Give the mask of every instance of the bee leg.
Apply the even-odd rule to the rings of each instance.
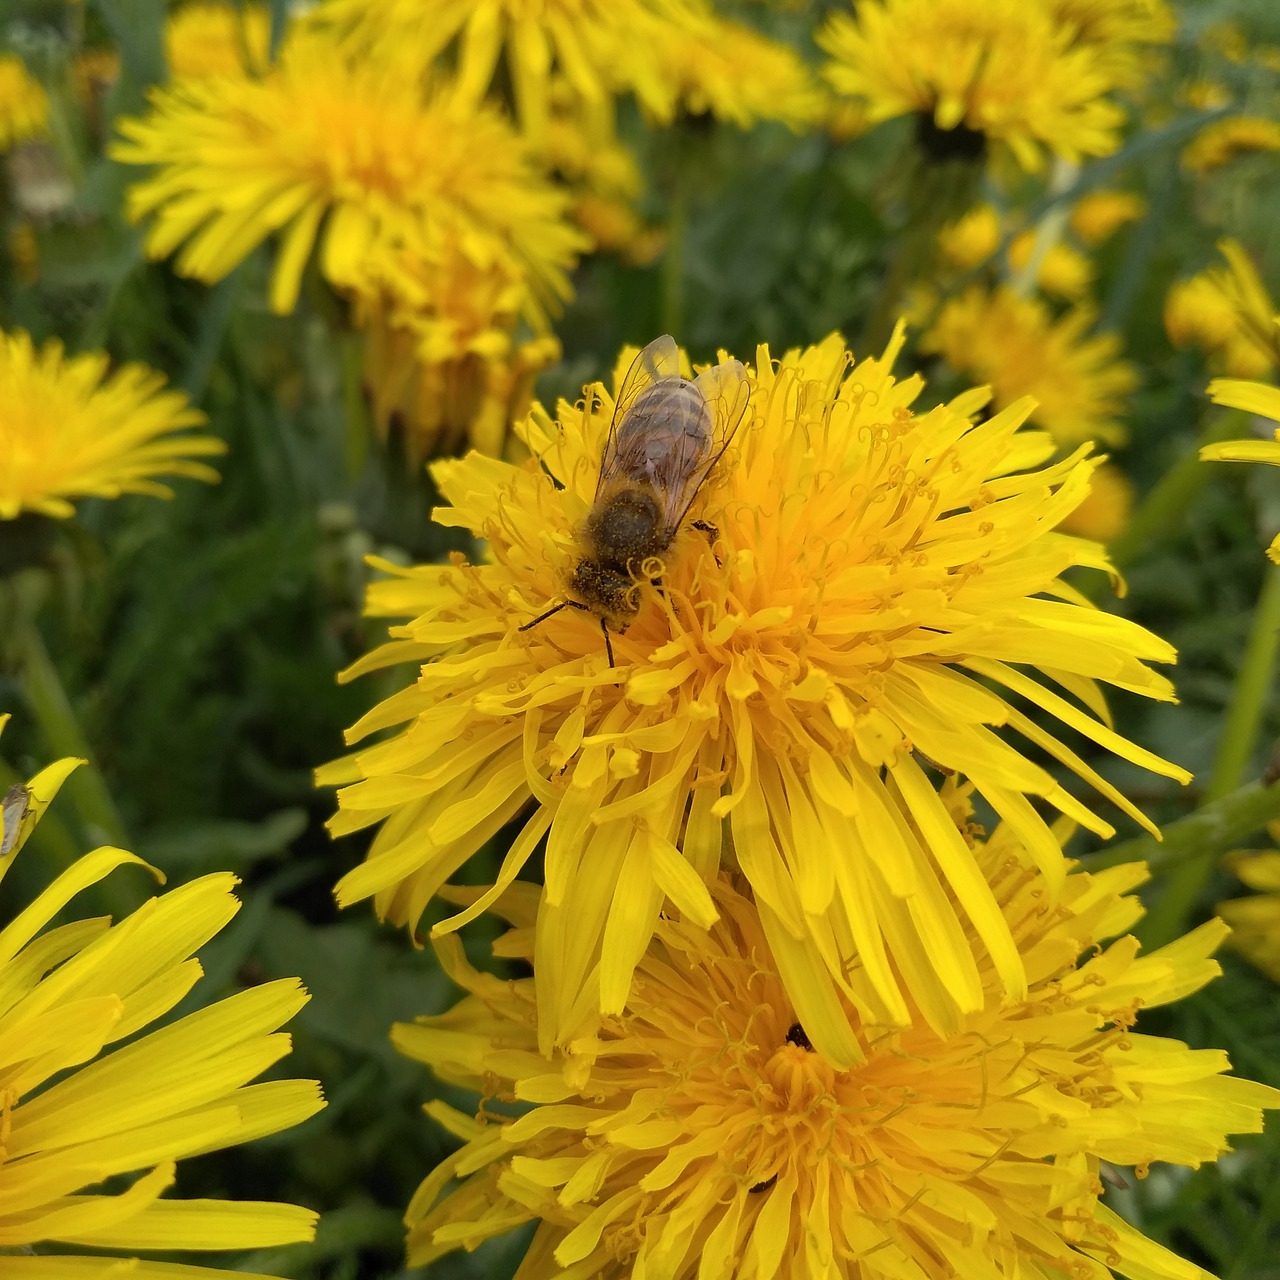
[[[566,607],[584,608],[586,607],[573,600],[565,600],[542,613],[533,619],[517,628],[521,632],[529,630],[558,613]]]
[[[614,668],[616,666],[609,633],[605,619],[601,616],[600,620],[602,633],[604,638],[608,660],[610,668]]]

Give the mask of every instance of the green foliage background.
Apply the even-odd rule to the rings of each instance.
[[[430,523],[431,485],[373,437],[358,382],[359,342],[317,277],[308,278],[297,314],[276,318],[265,306],[266,251],[210,290],[143,259],[140,232],[120,215],[127,173],[101,154],[115,114],[138,109],[145,84],[163,78],[161,0],[97,0],[84,6],[8,0],[0,42],[23,53],[55,94],[58,151],[76,184],[72,206],[38,229],[39,281],[24,288],[6,256],[0,268],[0,324],[154,365],[191,393],[229,447],[218,487],[182,482],[172,503],[140,498],[82,503],[77,520],[53,529],[26,520],[0,530],[0,708],[16,712],[3,740],[5,779],[28,776],[61,751],[39,731],[15,640],[34,618],[131,844],[177,883],[217,868],[240,874],[245,909],[208,949],[200,1002],[268,977],[301,974],[314,998],[296,1021],[288,1074],[321,1078],[331,1105],[299,1130],[182,1166],[182,1194],[291,1199],[323,1211],[318,1245],[240,1259],[244,1268],[291,1276],[382,1276],[403,1270],[400,1215],[416,1183],[449,1147],[418,1106],[440,1086],[389,1047],[390,1023],[447,1006],[453,995],[427,952],[374,921],[366,905],[338,916],[330,886],[364,855],[360,840],[331,841],[322,829],[334,800],[313,788],[312,768],[343,752],[342,730],[403,678],[398,673],[339,686],[334,674],[379,637],[359,616],[369,551],[406,561],[441,557],[451,542]],[[690,208],[682,264],[638,269],[597,257],[579,269],[576,298],[558,326],[566,354],[539,389],[551,399],[611,370],[618,348],[671,328],[698,360],[723,347],[750,358],[759,340],[781,349],[841,329],[860,354],[905,217],[898,173],[910,131],[891,125],[849,145],[766,126],[747,134],[697,123],[649,133],[626,120],[650,179],[646,213],[660,221],[677,198]],[[1206,54],[1204,31],[1237,20],[1255,44],[1280,44],[1280,9],[1268,0],[1185,0],[1172,67],[1151,95],[1168,119],[1131,135],[1121,154],[1085,167],[1078,186],[1123,185],[1148,197],[1146,218],[1122,230],[1097,256],[1102,314],[1143,372],[1120,462],[1144,491],[1191,451],[1208,417],[1202,357],[1170,348],[1160,313],[1170,282],[1213,261],[1219,236],[1238,236],[1280,293],[1280,179],[1274,155],[1241,159],[1209,182],[1189,180],[1176,159],[1204,115],[1176,106],[1173,86],[1205,76],[1229,85],[1241,103],[1277,91],[1262,73]],[[1210,770],[1266,565],[1260,550],[1280,524],[1280,472],[1202,467],[1195,496],[1128,568],[1129,595],[1106,603],[1170,639],[1180,650],[1178,707],[1116,698],[1117,724],[1126,735],[1204,776]],[[1196,1174],[1162,1168],[1112,1198],[1144,1231],[1229,1280],[1280,1277],[1280,1125]],[[1152,1015],[1142,1029],[1228,1050],[1238,1071],[1280,1086],[1280,1007],[1273,984],[1228,953],[1225,977],[1191,1000]],[[105,837],[80,815],[75,778],[6,882],[0,912],[6,919],[70,860]],[[82,123],[67,97],[66,70],[74,41],[117,45],[124,69],[97,122]],[[1201,795],[1109,761],[1102,770],[1163,823],[1190,813]],[[439,1277],[509,1275],[523,1247],[519,1238],[437,1264]],[[121,873],[103,891],[102,909],[125,909],[147,891],[141,874]],[[808,18],[748,6],[748,17],[802,44]],[[1250,778],[1263,774],[1280,726],[1273,689]],[[938,364],[923,363],[934,399],[953,389]],[[1196,915],[1237,890],[1218,874]],[[465,872],[481,882],[501,854],[501,842]],[[0,186],[0,222],[14,220],[11,192]],[[486,934],[476,928],[468,944],[482,956]]]

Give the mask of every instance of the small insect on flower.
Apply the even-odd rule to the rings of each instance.
[[[600,619],[610,666],[615,665],[609,631],[623,632],[640,610],[642,585],[659,583],[664,570],[663,558],[682,528],[698,492],[721,459],[745,415],[750,397],[745,368],[737,359],[723,361],[690,380],[680,374],[678,346],[670,335],[662,335],[648,344],[634,359],[620,390],[603,455],[593,503],[579,534],[580,552],[566,579],[566,599],[519,628],[527,631],[568,606],[593,613]],[[701,520],[691,522],[714,542],[718,531]]]

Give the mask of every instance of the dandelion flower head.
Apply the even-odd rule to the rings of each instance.
[[[443,236],[457,236],[477,266],[509,261],[527,276],[533,317],[569,293],[567,277],[581,240],[564,218],[567,199],[539,175],[518,136],[494,109],[465,101],[443,80],[424,90],[421,79],[404,73],[404,56],[358,57],[325,35],[303,28],[288,38],[279,65],[263,78],[189,79],[153,92],[150,114],[122,121],[113,156],[127,163],[156,166],[156,172],[130,187],[127,210],[134,220],[150,219],[146,249],[159,258],[179,250],[178,270],[208,282],[219,280],[273,233],[281,236],[271,287],[272,308],[287,313],[295,304],[304,267],[318,241],[322,275],[340,289],[357,290],[365,283],[362,268],[371,251],[385,245],[429,260]]]
[[[1264,850],[1238,850],[1224,858],[1225,865],[1248,887],[1256,892],[1248,896],[1218,903],[1215,912],[1231,929],[1229,944],[1274,981],[1280,982],[1280,851],[1274,847]],[[1280,822],[1272,822],[1266,827],[1273,845],[1280,845]]]
[[[49,103],[44,89],[30,74],[21,58],[14,54],[0,52],[0,153],[6,152],[14,146],[29,139],[42,136],[46,131]]]
[[[1005,235],[998,211],[991,204],[979,204],[955,221],[944,226],[938,236],[939,249],[949,264],[960,270],[969,270],[995,259]],[[1047,294],[1068,299],[1078,299],[1088,292],[1094,280],[1094,268],[1089,259],[1072,246],[1058,241],[1049,246],[1041,255],[1035,284]],[[1008,266],[1016,275],[1026,268],[1037,248],[1037,236],[1033,230],[1011,228],[1006,251]]]
[[[1005,285],[990,291],[975,285],[947,301],[930,331],[921,339],[921,351],[940,353],[954,369],[977,381],[991,385],[995,404],[1003,407],[1029,395],[1037,403],[1031,418],[1066,447],[1090,439],[1113,443],[1123,441],[1127,396],[1137,385],[1136,369],[1119,357],[1120,341],[1114,334],[1089,334],[1095,316],[1088,307],[1078,307],[1056,320],[1045,303],[1038,298],[1021,296]]]
[[[1221,120],[1216,120],[1205,126],[1196,137],[1183,151],[1181,161],[1183,167],[1192,172],[1205,173],[1221,168],[1241,155],[1256,153],[1273,153],[1280,150],[1280,120],[1259,116],[1238,115]]]
[[[751,901],[724,881],[713,889],[720,916],[709,931],[664,918],[642,960],[626,1010],[602,1029],[587,1058],[548,1061],[537,1052],[535,980],[502,981],[472,969],[454,938],[440,948],[447,970],[470,993],[453,1011],[393,1030],[400,1051],[431,1066],[440,1078],[484,1095],[477,1118],[432,1101],[425,1109],[465,1144],[423,1181],[408,1211],[410,1265],[420,1266],[530,1221],[537,1223],[521,1276],[809,1277],[890,1280],[935,1276],[1110,1280],[1112,1274],[1176,1280],[1199,1274],[1101,1204],[1103,1161],[1144,1172],[1155,1159],[1194,1168],[1226,1151],[1229,1132],[1260,1132],[1263,1108],[1280,1106],[1280,1091],[1225,1074],[1226,1055],[1133,1031],[1139,1010],[1181,998],[1219,973],[1210,955],[1227,930],[1218,920],[1146,957],[1126,931],[1142,911],[1128,891],[1146,876],[1141,864],[1071,877],[1055,892],[1004,831],[975,853],[1027,964],[1028,992],[1011,1000],[989,965],[983,968],[984,1002],[947,1038],[916,1017],[902,1030],[859,1029],[860,1060],[841,1070],[822,1060],[789,997]],[[531,959],[536,902],[527,893],[509,903],[515,927],[494,949],[503,956]]]
[[[1005,144],[1025,171],[1039,171],[1046,152],[1077,162],[1083,156],[1108,154],[1119,145],[1120,108],[1107,97],[1115,85],[1092,46],[1073,43],[1072,28],[1058,23],[1043,5],[1022,0],[986,0],[977,6],[966,0],[864,0],[853,15],[837,12],[820,32],[817,41],[832,59],[825,71],[836,91],[866,104],[871,123],[913,113],[943,133],[961,130],[976,138]]]
[[[1121,226],[1142,217],[1146,210],[1144,199],[1135,193],[1110,190],[1091,191],[1080,198],[1071,213],[1070,224],[1073,231],[1087,247],[1095,247],[1107,240]]]
[[[204,2],[184,5],[169,16],[165,29],[166,60],[171,78],[226,76],[240,77],[246,72],[262,74],[269,64],[271,25],[270,13],[263,5],[250,3],[239,6],[229,3]]]
[[[73,514],[72,499],[90,496],[113,498],[129,492],[171,497],[171,490],[156,477],[177,475],[216,482],[218,473],[200,459],[223,453],[222,441],[186,430],[206,421],[182,392],[165,387],[163,375],[136,364],[126,365],[109,374],[106,354],[93,353],[67,357],[56,340],[37,350],[27,332],[0,333],[0,452],[5,460],[0,472],[0,519],[14,519],[23,510],[62,518]]]
[[[74,863],[0,932],[0,1100],[4,1142],[0,1173],[0,1240],[6,1252],[41,1251],[28,1273],[75,1279],[114,1266],[157,1280],[175,1275],[173,1264],[99,1255],[99,1251],[260,1249],[312,1239],[317,1215],[291,1204],[169,1199],[177,1159],[240,1144],[296,1125],[324,1106],[316,1081],[251,1082],[288,1053],[291,1038],[279,1030],[309,999],[295,978],[263,983],[139,1035],[183,1000],[203,974],[194,953],[233,918],[239,907],[231,874],[210,874],[152,899],[119,923],[95,917],[50,926],[72,899],[120,867],[147,864],[125,851],[103,846]],[[6,840],[0,875],[5,873],[76,760],[64,760],[10,791],[4,802]],[[72,1246],[75,1256],[50,1255],[57,1244]]]
[[[1266,377],[1280,359],[1280,333],[1273,319],[1278,312],[1253,262],[1238,241],[1227,239],[1218,244],[1227,265],[1211,266],[1196,275],[1174,283],[1165,301],[1164,322],[1171,341],[1178,347],[1196,346],[1204,350],[1220,371],[1238,380]]]
[[[457,453],[466,445],[496,456],[502,454],[512,420],[528,412],[536,375],[559,358],[559,343],[551,335],[517,338],[520,317],[526,310],[526,282],[520,273],[501,261],[478,267],[458,244],[445,242],[444,251],[427,262],[387,251],[371,254],[363,265],[366,281],[356,298],[354,320],[367,333],[365,381],[375,421],[384,431],[394,422],[401,432],[409,458],[416,460],[440,452]]]
[[[654,34],[653,45],[660,75],[671,91],[666,101],[679,104],[690,116],[707,114],[744,129],[764,120],[780,121],[796,131],[816,124],[827,106],[806,64],[793,49],[743,24],[719,17],[709,6],[668,0],[665,17],[669,29]],[[664,122],[670,119],[670,112],[651,112]]]
[[[1277,423],[1272,439],[1255,439],[1222,441],[1202,447],[1199,456],[1202,461],[1254,462],[1280,466],[1280,388],[1260,382],[1230,379],[1216,379],[1209,384],[1208,393],[1213,402]],[[1280,535],[1276,536],[1266,554],[1274,562],[1280,565]],[[1277,340],[1280,341],[1280,319],[1277,323]]]
[[[527,627],[566,594],[628,351],[613,382],[551,416],[537,405],[517,432],[533,456],[521,467],[473,454],[432,468],[445,503],[436,518],[488,540],[485,561],[401,569],[369,590],[369,612],[406,620],[347,676],[404,660],[423,663],[418,683],[373,709],[348,735],[352,741],[399,724],[400,733],[321,770],[321,782],[344,785],[331,829],[338,835],[382,821],[366,861],[338,885],[343,905],[372,896],[379,914],[414,927],[439,888],[493,834],[521,814],[523,821],[489,899],[435,927],[452,929],[500,895],[545,836],[545,899],[539,934],[543,1035],[560,1043],[621,1005],[665,903],[705,927],[717,916],[710,894],[728,824],[796,1007],[820,1011],[822,1050],[846,1062],[855,1050],[836,995],[853,951],[866,959],[857,995],[877,1022],[905,1019],[904,983],[943,1027],[980,1001],[976,967],[958,920],[970,917],[1011,990],[1022,990],[1021,959],[921,760],[963,773],[1022,834],[1052,879],[1063,876],[1060,848],[1027,797],[1034,794],[1104,835],[1112,827],[995,731],[1001,725],[1064,763],[1140,822],[1141,813],[1064,744],[1006,699],[1017,696],[1127,759],[1183,780],[1186,773],[1129,743],[1106,727],[1098,680],[1166,700],[1172,688],[1146,664],[1173,660],[1173,649],[1136,625],[1087,606],[1058,579],[1073,564],[1106,565],[1100,548],[1053,531],[1088,492],[1087,448],[1057,463],[1047,435],[1019,430],[1032,405],[1026,400],[975,424],[985,393],[970,393],[918,416],[910,408],[924,384],[889,373],[904,341],[900,330],[883,356],[853,364],[839,335],[777,359],[758,348],[746,416],[718,477],[704,485],[688,515],[716,532],[684,527],[653,574],[663,587],[636,586],[637,616],[613,641],[610,666],[598,616],[570,607]]]
[[[423,69],[456,42],[459,92],[476,102],[488,93],[504,58],[521,125],[536,146],[542,144],[553,107],[553,86],[560,77],[584,103],[600,103],[619,92],[633,91],[649,111],[670,115],[672,91],[660,75],[655,58],[655,38],[665,29],[658,16],[655,0],[387,0],[372,8],[365,0],[326,0],[313,15],[316,22],[332,25],[353,48],[377,51],[389,47],[401,49]]]

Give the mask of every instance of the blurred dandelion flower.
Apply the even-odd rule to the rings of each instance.
[[[1204,173],[1221,168],[1243,154],[1280,151],[1280,121],[1264,117],[1240,115],[1213,122],[1206,126],[1182,152],[1181,163],[1188,171]]]
[[[108,358],[102,352],[65,357],[60,343],[52,340],[37,352],[27,332],[0,333],[0,511],[0,519],[14,519],[23,509],[61,518],[73,514],[72,499],[89,496],[114,498],[128,492],[170,497],[172,491],[155,477],[175,474],[215,482],[219,474],[199,459],[221,454],[226,446],[215,438],[183,431],[206,421],[182,392],[165,388],[163,375],[137,364],[127,364],[108,376]]]
[[[1065,518],[1060,527],[1063,531],[1106,544],[1112,542],[1127,526],[1134,504],[1134,487],[1126,474],[1116,465],[1108,463],[1097,468],[1091,479],[1090,495]]]
[[[970,270],[994,259],[1000,247],[1003,235],[999,213],[989,204],[980,204],[941,230],[938,237],[939,249],[949,264],[961,270]],[[1035,283],[1046,293],[1066,299],[1078,299],[1089,291],[1095,276],[1093,265],[1088,258],[1072,247],[1059,241],[1050,245],[1042,255]],[[1036,248],[1037,233],[1032,230],[1022,230],[1011,236],[1007,246],[1008,267],[1015,274],[1020,273],[1029,263]]]
[[[766,120],[780,121],[797,131],[817,123],[826,105],[806,64],[793,49],[742,24],[723,19],[707,7],[668,0],[669,29],[655,34],[653,43],[661,77],[670,87],[672,100],[693,116],[706,114],[744,129]],[[670,119],[670,113],[650,109],[663,123]]]
[[[1142,218],[1147,208],[1143,198],[1135,193],[1106,190],[1088,192],[1077,203],[1071,213],[1070,224],[1073,231],[1088,248],[1096,247],[1108,239],[1121,225]]]
[[[191,77],[242,76],[247,72],[261,74],[269,66],[271,22],[269,11],[263,5],[250,3],[239,6],[228,3],[202,2],[185,5],[168,16],[165,28],[165,52],[171,78],[176,80]]]
[[[223,928],[239,910],[231,874],[211,874],[153,899],[119,923],[94,917],[48,927],[72,898],[123,865],[147,865],[122,849],[103,847],[79,859],[0,932],[0,1076],[4,1084],[4,1159],[0,1171],[0,1243],[7,1253],[55,1243],[74,1246],[76,1257],[7,1258],[4,1270],[73,1280],[116,1267],[145,1278],[242,1274],[100,1255],[99,1250],[224,1250],[272,1247],[313,1238],[316,1214],[289,1204],[162,1198],[175,1180],[175,1160],[240,1144],[296,1125],[324,1106],[317,1082],[294,1080],[249,1083],[288,1053],[291,1038],[279,1030],[309,999],[295,978],[261,984],[140,1036],[138,1032],[176,1007],[203,974],[194,952]],[[75,762],[65,759],[9,793],[5,805],[7,851],[0,863],[2,877]],[[132,1173],[140,1175],[125,1188],[115,1180]]]
[[[1202,461],[1255,462],[1280,466],[1280,388],[1253,381],[1217,379],[1209,383],[1208,394],[1215,403],[1238,409],[1250,414],[1269,419],[1277,424],[1273,439],[1230,440],[1202,446],[1199,456]],[[1276,535],[1266,554],[1272,561],[1280,564],[1280,535]],[[1280,318],[1277,318],[1276,339],[1280,343]]]
[[[484,563],[399,569],[369,589],[368,612],[408,620],[345,678],[401,661],[424,662],[418,683],[373,709],[349,734],[350,741],[401,724],[402,732],[319,771],[322,784],[342,784],[334,835],[382,822],[366,860],[337,886],[342,905],[373,896],[380,915],[413,927],[443,884],[483,843],[529,806],[490,898],[507,888],[545,835],[545,903],[538,930],[543,1047],[578,1036],[600,1011],[618,1013],[665,902],[704,928],[717,914],[706,886],[720,868],[726,818],[796,1008],[809,1009],[833,1060],[855,1053],[836,992],[847,987],[846,956],[861,954],[868,986],[857,994],[878,1022],[905,1020],[904,984],[943,1027],[982,1001],[961,918],[970,919],[1011,992],[1025,987],[1020,955],[914,750],[943,769],[960,771],[1020,830],[1055,884],[1064,874],[1058,843],[1026,797],[1038,795],[1099,833],[1112,828],[993,730],[1003,725],[1059,760],[1141,823],[1141,812],[1012,700],[1024,700],[1123,757],[1182,781],[1188,775],[1110,730],[1098,680],[1164,700],[1173,689],[1145,663],[1172,661],[1173,649],[1136,625],[1087,606],[1058,576],[1073,565],[1107,566],[1100,548],[1052,531],[1088,492],[1087,448],[1055,464],[1048,436],[1019,430],[1032,405],[1025,400],[975,425],[985,394],[973,391],[917,417],[909,409],[924,383],[889,375],[904,342],[900,329],[883,357],[852,365],[839,334],[776,361],[760,346],[747,414],[720,482],[706,486],[690,515],[716,526],[716,542],[686,526],[663,563],[662,590],[641,589],[637,618],[611,641],[617,665],[609,665],[598,618],[571,608],[524,629],[563,596],[583,520],[591,504],[618,385],[633,353],[623,352],[612,394],[599,387],[552,418],[538,405],[517,431],[533,457],[521,467],[473,454],[432,468],[445,503],[436,518],[489,541]],[[490,904],[488,899],[435,928],[452,930]]]
[[[377,51],[389,48],[401,50],[424,69],[456,40],[459,91],[473,101],[479,101],[490,89],[504,56],[521,125],[535,145],[541,146],[551,114],[553,81],[559,75],[582,102],[600,103],[620,91],[632,90],[649,111],[670,115],[671,91],[657,69],[655,39],[662,29],[652,0],[419,0],[387,0],[373,7],[365,0],[326,0],[313,16],[316,21],[333,25],[354,48]]]
[[[1165,0],[1048,0],[1047,6],[1057,23],[1071,30],[1073,47],[1089,47],[1118,88],[1134,89],[1142,85],[1157,65],[1156,56],[1161,47],[1169,45],[1176,33],[1177,20]]]
[[[1232,928],[1228,943],[1274,981],[1280,982],[1280,851],[1273,850],[1239,850],[1227,855],[1223,862],[1248,887],[1258,892],[1252,895],[1219,903],[1214,910]],[[1272,822],[1266,827],[1273,844],[1280,844],[1280,822]],[[1280,392],[1275,406],[1280,410]],[[1277,446],[1277,460],[1280,460],[1280,446]]]
[[[468,444],[482,452],[502,456],[512,420],[529,412],[536,375],[559,358],[560,344],[550,335],[521,342],[514,337],[525,300],[524,277],[500,263],[478,268],[455,242],[427,263],[382,248],[371,253],[363,265],[365,282],[355,299],[354,321],[368,333],[364,378],[375,421],[385,433],[394,423],[412,461],[441,452],[455,453]]]
[[[271,285],[271,306],[286,313],[296,301],[303,269],[318,239],[321,271],[339,289],[360,288],[364,261],[381,244],[429,260],[441,235],[456,235],[477,267],[510,262],[529,279],[525,310],[541,324],[545,307],[569,295],[566,273],[574,261],[581,237],[562,219],[568,200],[536,173],[519,138],[494,109],[466,103],[444,83],[427,92],[392,59],[357,58],[328,39],[304,30],[287,42],[280,65],[262,79],[187,80],[153,93],[151,114],[123,121],[112,154],[123,162],[159,166],[128,191],[128,211],[133,220],[152,219],[146,244],[151,257],[163,257],[180,248],[178,270],[206,281],[220,280],[270,234],[283,234]]]
[[[1166,330],[1175,347],[1197,346],[1208,353],[1212,361],[1234,379],[1266,377],[1280,358],[1280,334],[1274,321],[1277,310],[1249,256],[1238,242],[1228,239],[1219,243],[1227,267],[1212,267],[1172,286],[1163,309]]]
[[[0,52],[0,154],[31,138],[43,136],[46,130],[49,105],[47,96],[42,86],[31,76],[22,60],[17,55]]]
[[[1103,1205],[1102,1163],[1134,1166],[1138,1178],[1157,1160],[1194,1168],[1226,1152],[1230,1133],[1262,1131],[1262,1109],[1280,1107],[1280,1091],[1230,1075],[1226,1054],[1132,1031],[1140,1010],[1184,998],[1221,972],[1210,956],[1227,930],[1218,920],[1145,957],[1126,931],[1142,912],[1130,890],[1147,875],[1142,864],[1123,865],[1051,888],[1004,830],[975,856],[1027,964],[1029,990],[1010,999],[989,962],[982,965],[983,1001],[949,1038],[918,1016],[900,1030],[860,1026],[857,1062],[838,1068],[814,1052],[751,901],[722,880],[713,887],[720,918],[708,931],[665,917],[639,966],[629,1003],[576,1058],[545,1060],[538,1049],[535,979],[501,980],[473,969],[455,938],[438,944],[445,970],[470,993],[449,1013],[394,1027],[393,1042],[446,1081],[484,1094],[475,1120],[437,1099],[424,1109],[465,1144],[422,1182],[407,1212],[411,1267],[533,1222],[537,1224],[520,1276],[826,1276],[881,1280],[939,1276],[1109,1279],[1114,1273],[1164,1280],[1201,1275]],[[500,955],[534,961],[535,895],[527,891],[507,903],[515,928],[494,947]],[[524,1107],[518,1119],[503,1113],[503,1102]]]
[[[1028,395],[1037,402],[1029,415],[1061,444],[1070,446],[1092,439],[1114,444],[1123,441],[1127,395],[1137,386],[1136,369],[1119,357],[1120,341],[1114,334],[1087,334],[1095,319],[1091,310],[1082,306],[1055,320],[1044,302],[1002,286],[990,292],[975,286],[946,302],[932,329],[921,338],[920,350],[941,354],[956,371],[991,387],[996,406],[1004,407]]]
[[[1056,23],[1045,7],[1016,0],[989,0],[977,6],[966,0],[864,0],[854,15],[834,14],[818,35],[818,43],[832,58],[825,71],[836,91],[865,103],[872,123],[915,112],[924,128],[955,137],[955,145],[967,154],[985,139],[1006,145],[1024,170],[1039,171],[1046,151],[1074,162],[1085,156],[1106,154],[1117,149],[1123,113],[1107,96],[1114,86],[1092,45],[1074,45],[1072,29]]]

